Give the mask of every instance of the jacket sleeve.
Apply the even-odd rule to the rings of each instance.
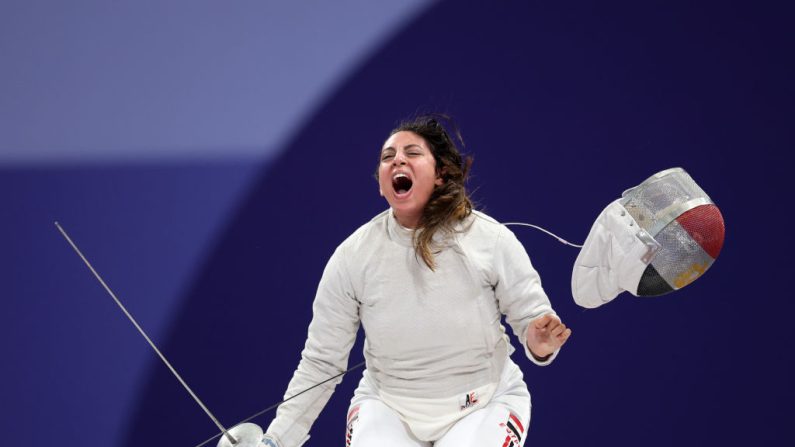
[[[558,353],[559,349],[543,361],[538,361],[527,348],[527,332],[532,321],[546,314],[556,315],[545,292],[542,287],[540,277],[534,268],[524,248],[512,232],[503,226],[500,230],[495,246],[493,266],[496,279],[494,287],[495,295],[499,305],[500,312],[505,315],[508,323],[524,348],[525,354],[533,363],[543,366],[552,362]]]
[[[339,246],[326,266],[319,284],[313,306],[313,317],[308,329],[308,335],[299,364],[289,384],[284,399],[288,398],[346,370],[350,351],[355,340],[359,325],[359,303],[356,297],[345,265],[344,246]],[[267,433],[277,439],[282,447],[300,447],[308,438],[308,433],[312,425],[328,401],[335,388],[342,381],[340,377],[303,394],[279,406],[276,417],[267,429]]]

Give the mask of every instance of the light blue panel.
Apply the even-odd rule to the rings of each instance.
[[[66,2],[33,0],[3,2],[0,24],[0,164],[111,160],[213,159],[246,156],[261,159],[278,150],[338,84],[387,39],[431,2],[427,0],[387,1],[347,0],[333,1],[142,1],[112,2],[97,0]]]

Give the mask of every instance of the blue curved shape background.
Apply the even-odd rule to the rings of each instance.
[[[721,256],[704,278],[670,296],[648,299],[624,297],[598,310],[584,311],[572,303],[569,282],[575,251],[531,230],[517,229],[559,313],[575,333],[553,366],[537,368],[517,357],[533,396],[533,417],[528,443],[571,445],[739,445],[771,443],[788,438],[787,424],[792,416],[792,332],[788,255],[762,216],[773,216],[786,205],[794,103],[788,11],[770,6],[616,2],[473,4],[441,2],[424,12],[358,67],[298,131],[280,156],[267,165],[246,163],[128,166],[108,170],[3,170],[0,185],[10,212],[2,224],[13,256],[1,258],[11,286],[12,307],[3,326],[3,353],[11,360],[3,370],[3,392],[14,406],[4,406],[4,431],[22,442],[31,431],[75,445],[91,442],[88,414],[119,413],[123,424],[104,434],[127,446],[163,443],[192,446],[212,435],[215,428],[120,316],[49,225],[53,217],[77,220],[76,236],[141,321],[154,321],[162,349],[215,414],[228,425],[280,400],[303,347],[315,288],[326,260],[340,241],[385,206],[372,176],[380,144],[397,120],[420,109],[447,111],[456,117],[475,162],[471,185],[480,208],[501,221],[526,221],[543,225],[571,240],[583,240],[598,212],[627,188],[665,167],[683,166],[715,200],[727,221],[727,239]],[[204,260],[195,272],[164,270],[159,274],[188,276],[190,286],[169,291],[184,297],[166,317],[139,301],[156,300],[141,283],[173,284],[136,264],[158,263],[158,253],[189,251]],[[360,375],[347,376],[314,426],[309,446],[342,443],[346,405]],[[192,225],[203,205],[227,211],[214,230],[196,231]],[[131,200],[129,214],[115,207],[109,217],[102,202]],[[125,369],[141,371],[142,380],[118,378]],[[125,392],[136,404],[131,412],[117,402]],[[118,251],[119,234],[128,234],[127,253]],[[352,349],[351,365],[361,360],[361,345]],[[219,184],[227,185],[225,195],[213,194]],[[175,206],[188,196],[193,206]],[[266,427],[269,415],[255,421]],[[138,387],[117,389],[133,381]]]

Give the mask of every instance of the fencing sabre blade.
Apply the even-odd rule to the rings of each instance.
[[[335,376],[331,377],[277,403],[245,419],[227,430],[200,400],[147,335],[141,327],[93,267],[59,223],[55,222],[56,227],[104,288],[173,374],[196,402],[204,411],[221,431],[217,434],[201,443],[196,447],[202,447],[217,438],[223,436],[217,446],[222,447],[255,447],[262,446],[263,432],[262,428],[249,421],[277,407],[283,403],[358,368],[364,366],[366,362],[362,362]]]
[[[204,411],[218,428],[222,431],[228,441],[233,445],[237,445],[238,441],[218,420],[191,389],[161,352],[156,346],[114,293],[109,287],[83,254],[58,222],[55,222],[56,227],[104,288],[160,358],[195,401]],[[246,443],[241,443],[239,447],[244,447]],[[259,437],[261,438],[262,434],[260,429]]]

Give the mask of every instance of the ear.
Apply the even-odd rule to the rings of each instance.
[[[383,191],[381,187],[379,187],[379,195],[382,197],[384,197],[384,195]]]
[[[434,183],[436,186],[440,186],[444,184],[444,182],[443,175],[446,174],[446,168],[442,168],[441,170],[437,170],[436,175],[436,177]]]

